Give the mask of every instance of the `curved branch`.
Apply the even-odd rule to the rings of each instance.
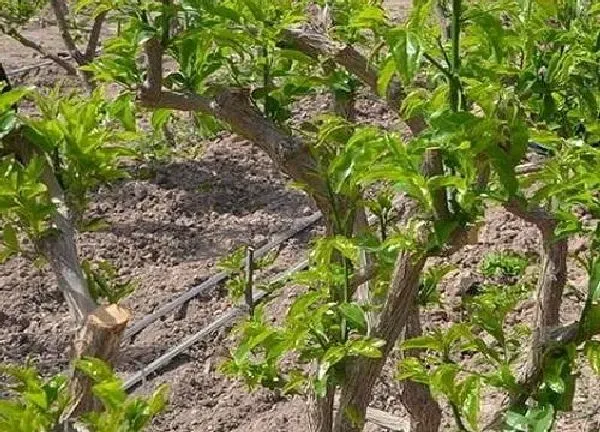
[[[162,90],[162,51],[158,40],[152,38],[145,44],[148,61],[147,78],[140,91],[140,100],[143,106],[154,108],[165,108],[183,111],[195,111],[209,114],[230,127],[232,131],[255,144],[269,155],[282,171],[294,179],[307,185],[315,195],[316,203],[323,209],[327,208],[326,201],[319,198],[326,196],[327,188],[322,176],[317,175],[317,163],[312,156],[306,143],[300,139],[289,135],[270,120],[265,118],[251,103],[247,91],[240,89],[223,89],[211,98],[194,93],[185,93]]]

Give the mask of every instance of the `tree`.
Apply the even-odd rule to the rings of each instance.
[[[19,254],[33,260],[45,260],[51,266],[78,330],[74,351],[74,358],[97,357],[111,364],[117,354],[122,333],[129,320],[129,313],[116,304],[122,297],[130,292],[131,285],[116,283],[107,263],[93,263],[79,259],[75,239],[76,230],[90,226],[90,222],[83,219],[88,192],[102,183],[122,178],[125,174],[119,167],[119,159],[132,153],[120,143],[132,137],[118,127],[113,115],[121,110],[119,103],[107,103],[100,92],[84,98],[74,96],[58,100],[57,95],[41,96],[30,90],[21,88],[5,92],[0,97],[0,140],[1,144],[0,217],[2,224],[2,248],[0,255],[2,261]],[[74,413],[89,411],[94,402],[92,382],[77,371],[72,380]],[[25,97],[33,98],[39,110],[39,117],[27,117],[16,114],[16,104]]]
[[[312,393],[311,428],[320,432],[361,431],[373,387],[385,361],[409,319],[418,317],[419,289],[428,257],[450,254],[474,238],[485,204],[494,202],[535,225],[543,236],[542,265],[536,290],[537,312],[533,325],[532,354],[525,377],[516,377],[508,350],[499,356],[494,348],[507,346],[502,321],[519,297],[512,298],[491,318],[483,300],[497,299],[492,291],[469,306],[472,318],[469,324],[407,342],[404,348],[422,350],[436,361],[433,375],[424,372],[417,356],[404,361],[401,378],[416,380],[448,398],[460,430],[476,429],[480,386],[492,382],[510,395],[509,413],[498,420],[515,429],[539,421],[547,431],[559,409],[568,408],[575,348],[583,347],[594,362],[597,347],[588,339],[596,333],[595,256],[587,258],[591,290],[580,323],[555,332],[566,274],[566,247],[568,236],[583,232],[595,239],[570,212],[578,205],[595,214],[597,150],[589,145],[598,141],[598,24],[600,7],[584,1],[415,1],[409,20],[403,25],[390,24],[381,5],[357,1],[332,4],[332,26],[326,34],[304,29],[306,3],[289,1],[229,0],[194,2],[119,2],[108,10],[128,22],[120,35],[105,44],[100,58],[82,68],[102,80],[119,83],[124,90],[119,99],[163,113],[167,110],[195,112],[200,122],[226,127],[263,149],[281,170],[306,189],[326,216],[328,235],[317,242],[311,257],[311,268],[296,277],[309,291],[299,296],[281,325],[266,323],[261,307],[240,329],[241,341],[224,370],[241,376],[250,384]],[[327,117],[299,130],[290,124],[291,103],[321,87],[330,91],[340,86],[332,62],[366,85],[400,115],[411,131],[410,140],[394,133]],[[503,365],[501,380],[472,374],[452,387],[458,370],[452,355],[466,341],[467,346]],[[379,227],[357,227],[356,219],[367,207],[383,216],[392,208],[380,186],[389,186],[412,202],[416,211],[403,217],[399,228],[384,217]],[[436,430],[440,412],[425,391],[428,411],[412,410],[415,430]],[[519,165],[531,146],[544,149],[550,161],[523,177]],[[491,348],[471,334],[475,324],[486,329],[498,344]],[[291,350],[309,367],[280,368],[282,358]],[[356,290],[368,280],[372,301],[355,301]],[[332,401],[339,389],[341,405],[335,418]],[[177,66],[165,74],[165,57]],[[525,403],[530,398],[538,403],[530,411]],[[143,51],[146,64],[134,61]],[[368,252],[371,264],[359,259]]]

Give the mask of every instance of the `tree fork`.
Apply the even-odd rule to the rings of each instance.
[[[401,251],[397,259],[387,300],[382,310],[378,324],[372,336],[383,340],[387,343],[381,348],[381,357],[377,359],[358,358],[350,363],[346,373],[346,381],[341,391],[340,405],[335,424],[335,432],[361,432],[363,427],[367,408],[372,396],[372,389],[381,372],[387,358],[404,327],[411,309],[415,303],[418,290],[419,279],[425,263],[425,256],[416,256],[406,251]]]

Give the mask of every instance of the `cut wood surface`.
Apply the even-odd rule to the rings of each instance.
[[[225,271],[214,275],[202,283],[191,288],[181,295],[135,323],[125,331],[124,337],[127,338],[133,336],[163,316],[181,306],[191,299],[206,292],[220,283],[227,279],[228,275]],[[302,219],[293,224],[291,228],[275,236],[273,240],[254,252],[254,259],[259,258],[278,246],[290,238],[316,223],[322,216],[320,212]]]
[[[74,342],[74,359],[80,359],[91,357],[100,359],[113,367],[117,357],[122,334],[130,318],[130,314],[126,309],[114,304],[100,306],[87,317],[85,324],[79,332]],[[73,404],[70,413],[76,416],[80,414],[97,410],[101,406],[98,400],[93,396],[92,389],[93,381],[82,372],[75,370],[71,384],[71,389]]]

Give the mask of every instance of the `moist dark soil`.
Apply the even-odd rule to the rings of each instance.
[[[289,187],[289,180],[280,174],[267,156],[247,142],[223,133],[219,138],[197,142],[193,157],[179,157],[133,169],[132,178],[109,187],[102,187],[93,194],[86,217],[101,217],[107,224],[106,228],[96,232],[79,234],[78,241],[81,256],[90,259],[111,261],[119,270],[119,276],[137,280],[137,289],[126,303],[136,321],[219,271],[214,267],[218,259],[242,244],[261,246],[300,219],[314,213],[317,209],[305,194]],[[301,398],[283,398],[265,389],[250,393],[241,383],[223,377],[217,369],[231,343],[224,329],[185,352],[164,368],[150,376],[134,390],[139,393],[149,392],[161,383],[167,383],[172,394],[168,408],[152,425],[151,431],[178,431],[303,432],[308,430],[305,403]],[[66,369],[73,329],[67,309],[51,272],[37,268],[23,258],[16,258],[0,266],[0,362],[16,363],[29,359],[46,375]],[[492,250],[521,252],[533,257],[533,273],[540,240],[536,229],[499,208],[490,208],[477,245],[468,246],[446,259],[457,267],[442,283],[442,306],[424,310],[422,317],[425,329],[448,324],[458,316],[455,307],[462,292],[481,278],[477,270],[484,256]],[[130,340],[125,341],[117,369],[124,377],[140,369],[186,337],[200,330],[232,306],[222,286],[188,302],[187,306],[154,323]],[[597,379],[589,369],[583,367],[579,378],[574,412],[561,416],[557,431],[596,431],[600,423],[600,392]],[[376,387],[372,406],[405,417],[399,401],[400,385],[393,377],[398,353],[394,353]],[[278,258],[268,273],[281,272],[306,256],[309,241],[324,230],[317,224],[283,244]],[[76,81],[57,66],[46,66],[39,69],[12,75],[13,83],[49,88],[61,80],[66,88],[76,85]],[[0,61],[9,72],[44,61],[38,55],[5,37],[0,37]],[[581,303],[577,294],[584,291],[586,280],[584,272],[572,267],[562,315],[565,324],[576,319]],[[395,117],[371,97],[363,95],[357,104],[359,121],[394,127]],[[24,33],[54,52],[64,50],[57,29],[51,25],[43,28],[33,24]],[[304,120],[328,108],[327,98],[322,96],[300,103],[295,113],[298,120]],[[283,314],[295,295],[294,289],[287,288],[268,308],[275,317]],[[527,301],[512,318],[516,322],[529,322],[532,316],[533,302]],[[488,418],[502,401],[487,396],[482,417]],[[401,0],[390,2],[391,13],[402,16],[409,2]],[[444,430],[455,430],[449,411],[445,409]],[[186,131],[179,131],[178,139],[186,140]],[[385,430],[368,424],[367,431]],[[135,175],[140,172],[148,174],[142,179]]]

